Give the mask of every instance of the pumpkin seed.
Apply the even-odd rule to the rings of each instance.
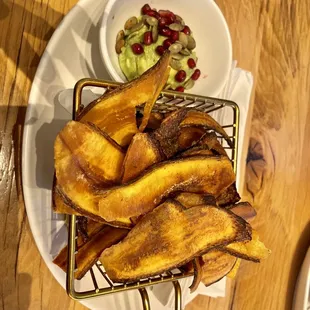
[[[155,17],[149,16],[146,18],[146,22],[151,26],[156,26],[158,25],[158,21]]]
[[[185,27],[180,24],[174,23],[173,23],[169,25],[169,27],[171,30],[178,31],[182,31],[184,28]]]
[[[172,58],[177,60],[181,60],[185,57],[183,55],[179,54],[172,54]]]
[[[133,34],[132,33],[137,31],[141,29],[143,26],[144,25],[142,21],[138,22],[137,24],[133,25],[133,26],[132,28],[128,30],[129,34]]]
[[[182,44],[178,43],[173,43],[175,44],[170,45],[169,49],[172,54],[176,54],[180,52],[182,49]]]
[[[182,65],[180,61],[177,60],[172,58],[170,61],[170,66],[174,69],[178,71],[182,69]]]
[[[184,84],[184,87],[187,89],[191,89],[194,85],[195,84],[194,80],[190,79]]]
[[[175,15],[177,21],[179,21],[182,26],[185,26],[185,22],[184,21],[179,15]]]
[[[120,54],[121,53],[121,49],[125,44],[125,43],[124,39],[120,39],[120,40],[116,42],[115,49],[117,54]]]
[[[187,48],[191,50],[195,48],[196,47],[196,43],[194,38],[192,36],[188,36],[188,41]]]
[[[185,33],[181,32],[179,34],[179,40],[178,40],[182,45],[183,47],[187,47],[188,41],[188,37]]]
[[[158,29],[157,25],[155,26],[153,26],[152,29],[152,35],[153,43],[157,42],[158,38]]]
[[[187,56],[188,56],[192,53],[186,48],[185,48],[181,50],[180,53],[181,54]]]
[[[124,39],[125,34],[123,30],[120,30],[117,35],[116,38],[116,42],[120,41],[120,40]]]
[[[133,16],[134,17],[130,17],[125,23],[124,28],[125,30],[129,30],[135,25],[139,22],[138,21],[137,17]]]

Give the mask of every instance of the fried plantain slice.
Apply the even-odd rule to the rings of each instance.
[[[212,150],[215,155],[217,154],[225,156],[226,155],[227,157],[227,154],[225,150],[221,144],[218,140],[217,136],[216,136],[215,132],[209,132],[208,134],[207,132],[201,140],[201,144],[204,145],[208,146],[209,149]]]
[[[201,272],[202,276],[201,280],[206,287],[220,280],[230,272],[233,268],[236,263],[237,259],[233,256],[224,252],[217,250],[212,250],[202,256],[203,263],[201,267]]]
[[[270,252],[270,250],[265,247],[264,243],[259,240],[259,238],[258,234],[254,229],[252,232],[252,240],[250,240],[246,242],[236,242],[221,248],[224,251],[230,254],[243,259],[248,260],[255,262],[259,262],[264,259],[265,259],[269,256]]]
[[[123,184],[138,177],[143,171],[152,165],[161,161],[163,157],[161,152],[157,141],[150,135],[146,133],[137,133],[133,138],[130,144],[125,157],[122,170],[123,170],[122,182]]]
[[[226,207],[229,209],[237,215],[241,217],[247,221],[248,222],[252,221],[255,217],[257,213],[256,212],[249,202],[239,202],[239,203]]]
[[[203,193],[214,195],[226,188],[236,180],[230,160],[226,157],[216,157],[194,156],[186,158],[161,163],[153,166],[137,179],[125,185],[113,188],[101,193],[99,203],[99,210],[97,207],[93,208],[92,212],[107,221],[121,222],[126,219],[144,214],[150,211],[158,205],[159,205],[163,198],[176,191],[185,191]]]
[[[233,147],[233,143],[224,129],[220,126],[218,122],[214,120],[211,116],[204,112],[194,110],[190,110],[187,115],[186,117],[181,124],[181,127],[200,127],[204,128],[208,130],[213,130],[221,135],[227,142],[230,147]]]
[[[187,157],[199,155],[211,156],[215,154],[214,153],[206,147],[202,145],[198,146],[191,147],[190,149],[183,151],[185,152],[180,153],[179,157]]]
[[[198,257],[196,257],[192,262],[194,273],[193,281],[189,288],[191,293],[195,292],[197,289],[202,279],[202,268],[200,262],[200,258]]]
[[[103,251],[118,242],[126,236],[129,230],[105,226],[100,231],[95,234],[93,234],[91,238],[79,248],[77,253],[75,256],[76,261],[76,265],[75,278],[79,280],[83,277],[86,273],[94,264],[98,259]],[[59,266],[63,271],[67,272],[67,247],[64,247],[61,251],[57,257],[53,261],[53,263]]]
[[[66,204],[72,208],[80,214],[99,222],[105,222],[101,217],[95,214],[94,210],[98,209],[99,197],[99,190],[95,188],[93,180],[87,177],[87,176],[81,168],[76,159],[76,158],[63,142],[59,134],[56,139],[54,148],[55,150],[55,167],[57,182],[55,190],[57,190]],[[110,222],[109,224],[112,225],[125,227],[129,227],[133,224],[129,220],[123,219],[121,223]],[[95,156],[100,156],[100,153]]]
[[[241,218],[236,216],[228,210],[212,206],[207,207],[203,205],[185,209],[176,202],[168,200],[160,206],[144,216],[122,241],[103,252],[100,259],[110,279],[115,282],[126,282],[133,281],[162,273],[175,267],[181,266],[196,257],[203,254],[215,246],[225,245],[238,240],[249,240],[251,237],[251,227]]]
[[[64,147],[68,149],[70,153],[69,157],[73,157],[76,164],[80,167],[84,174],[96,184],[99,185],[109,185],[119,183],[122,165],[125,155],[120,146],[108,136],[91,125],[74,121],[70,121],[66,125],[59,133],[55,141],[54,150],[54,154],[56,174],[56,178],[59,185],[63,186],[61,177],[58,172],[62,170],[60,166],[62,162],[66,163],[68,159],[60,152]]]
[[[237,191],[235,182],[228,187],[226,188],[216,197],[217,203],[219,206],[224,207],[232,205],[238,202],[241,198]]]
[[[104,95],[90,104],[78,115],[77,120],[85,122],[90,122],[94,124],[105,132],[119,144],[122,146],[128,146],[132,138],[138,131],[136,123],[136,107],[145,103],[143,119],[139,129],[143,131],[148,121],[153,105],[166,82],[170,71],[169,63],[170,57],[169,53],[165,53],[155,65],[138,78],[122,85]]]
[[[186,149],[196,144],[202,137],[205,133],[205,130],[200,128],[194,127],[182,127],[184,128],[180,128],[180,133],[178,138],[179,150],[181,151]]]
[[[238,271],[241,263],[241,259],[239,258],[238,257],[234,266],[231,270],[226,276],[232,279],[235,278]]]

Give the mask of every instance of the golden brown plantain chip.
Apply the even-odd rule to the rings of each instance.
[[[180,134],[178,138],[179,150],[184,150],[196,144],[198,144],[197,143],[205,133],[205,130],[200,128],[194,127],[182,127],[184,128],[180,128]]]
[[[55,166],[57,183],[63,188],[63,180],[58,171],[64,170],[60,167],[59,167],[62,162],[66,163],[69,160],[61,152],[61,148],[68,148],[70,155],[86,176],[88,178],[98,185],[109,185],[118,183],[120,180],[120,176],[122,165],[125,155],[121,147],[104,133],[98,130],[93,126],[74,121],[70,121],[66,125],[60,132],[55,140],[54,151]]]
[[[144,216],[122,241],[103,252],[100,259],[110,279],[115,282],[126,282],[133,281],[155,275],[179,266],[183,265],[194,258],[203,254],[212,248],[221,245],[223,246],[235,241],[248,240],[251,238],[251,228],[242,218],[238,217],[228,210],[212,206],[207,207],[203,205],[185,209],[174,201],[167,201],[163,204]]]
[[[259,262],[263,259],[265,259],[269,256],[270,252],[270,250],[265,247],[264,243],[259,240],[259,238],[258,234],[254,229],[252,232],[252,240],[250,240],[246,242],[235,242],[222,248],[221,249],[226,252],[237,257],[255,262]]]
[[[194,274],[193,281],[189,288],[191,293],[195,292],[197,289],[201,281],[203,275],[202,272],[202,268],[200,262],[200,257],[196,257],[192,262],[193,270],[194,270]]]
[[[238,257],[234,266],[231,270],[226,276],[232,279],[235,278],[238,271],[241,263],[241,259],[239,258]]]
[[[167,52],[157,63],[157,64],[148,70],[138,78],[122,85],[104,95],[89,105],[79,114],[77,119],[86,122],[91,122],[104,131],[118,143],[122,146],[128,146],[134,134],[138,132],[136,121],[136,107],[145,103],[143,119],[139,129],[143,131],[148,121],[153,105],[156,100],[168,77],[170,70],[169,64],[170,60],[170,56]]]
[[[144,214],[150,211],[158,205],[166,197],[170,194],[176,191],[185,191],[203,193],[214,195],[220,192],[234,182],[235,177],[230,160],[226,157],[214,157],[194,156],[187,158],[165,162],[153,166],[137,179],[125,185],[113,188],[101,193],[99,203],[99,209],[93,208],[92,212],[107,221],[121,222],[126,219]]]
[[[219,206],[224,207],[232,205],[238,202],[241,198],[238,193],[236,188],[236,184],[234,182],[233,184],[226,188],[216,197],[217,203]]]
[[[206,133],[206,134],[201,140],[201,144],[204,145],[208,146],[209,149],[212,150],[215,155],[217,154],[220,155],[227,156],[227,154],[225,150],[221,144],[218,140],[217,136],[216,136],[215,132]]]
[[[94,264],[98,259],[103,251],[118,242],[126,236],[129,230],[105,226],[100,231],[95,234],[93,234],[91,238],[79,248],[77,253],[75,256],[76,261],[76,265],[75,278],[79,280],[83,277],[86,273]],[[61,250],[61,251],[57,257],[52,261],[57,265],[64,271],[67,272],[67,246]]]
[[[202,277],[201,279],[205,286],[208,286],[220,280],[230,272],[233,268],[236,263],[237,259],[233,256],[224,252],[217,250],[212,250],[202,256],[203,264],[201,268]]]
[[[180,153],[179,157],[187,157],[199,155],[212,156],[215,154],[210,150],[204,146],[200,145],[201,146],[195,146],[188,149],[181,153]]]
[[[239,202],[239,203],[226,207],[229,209],[237,215],[241,217],[247,221],[248,222],[252,221],[255,217],[257,213],[256,212],[249,202]]]
[[[122,182],[123,184],[138,177],[143,171],[152,165],[161,161],[163,156],[162,155],[157,141],[150,135],[146,133],[137,133],[133,138],[130,144],[125,157],[123,164],[123,171]]]
[[[99,197],[99,190],[95,188],[93,180],[87,177],[81,167],[77,162],[76,158],[63,142],[59,134],[56,139],[54,148],[55,152],[55,166],[57,182],[56,189],[61,196],[65,203],[79,213],[92,219],[99,222],[105,222],[101,217],[95,214],[94,210],[98,209]],[[121,223],[110,223],[108,224],[125,227],[129,227],[132,225],[130,221],[124,218]],[[100,153],[95,156],[101,156]],[[111,172],[112,171],[110,166],[109,168]],[[114,173],[119,173],[118,171]]]
[[[224,138],[227,142],[230,147],[234,147],[232,141],[229,137],[225,130],[219,125],[217,121],[214,120],[211,116],[204,112],[194,110],[190,110],[192,111],[189,111],[186,117],[181,124],[181,127],[200,127],[204,128],[208,130],[213,130],[223,136]]]

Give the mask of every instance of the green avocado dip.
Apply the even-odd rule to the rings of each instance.
[[[195,42],[191,34],[173,30],[171,29],[185,29],[190,27],[175,23],[167,24],[165,27],[159,28],[158,24],[162,24],[162,20],[167,17],[158,15],[157,21],[154,17],[145,15],[138,18],[134,17],[129,18],[125,25],[125,31],[121,30],[118,35],[116,42],[116,50],[118,54],[119,64],[121,69],[128,81],[135,79],[157,63],[161,56],[161,52],[168,48],[172,52],[171,68],[169,77],[165,89],[183,91],[192,88],[195,80],[199,79],[200,70],[196,68],[197,57],[192,45],[190,49],[186,47],[186,42],[190,39]],[[152,39],[153,27],[158,27],[158,33],[156,37],[156,42]],[[175,52],[173,48],[176,46],[182,50]],[[178,40],[173,40],[172,35],[177,35]],[[158,11],[163,12],[175,15],[169,11]],[[166,31],[165,36],[160,33]],[[148,42],[147,34],[150,37]],[[131,28],[127,24],[132,24]],[[132,28],[134,25],[136,29]]]

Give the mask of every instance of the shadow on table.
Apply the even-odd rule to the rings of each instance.
[[[289,309],[291,309],[293,305],[292,305],[294,294],[294,292],[297,282],[298,275],[310,244],[310,221],[309,221],[302,233],[296,246],[296,248],[291,265],[292,267],[290,271],[288,282],[287,292],[286,296],[286,305],[287,305]]]

